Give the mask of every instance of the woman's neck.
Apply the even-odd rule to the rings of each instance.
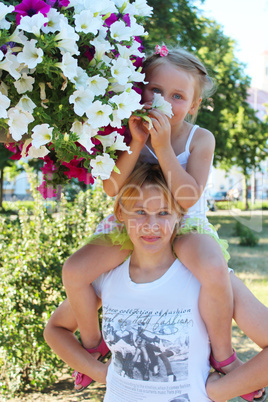
[[[136,283],[143,283],[152,282],[161,277],[170,267],[176,259],[172,251],[172,249],[170,246],[170,252],[164,251],[166,252],[152,254],[150,253],[139,253],[134,250],[131,256],[130,264],[129,269],[129,273],[132,281]]]

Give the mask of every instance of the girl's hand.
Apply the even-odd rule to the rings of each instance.
[[[138,116],[132,115],[129,120],[129,127],[131,134],[133,140],[144,145],[146,142],[148,138],[149,134],[149,132],[147,128],[147,123],[142,119],[143,118]]]
[[[152,109],[154,110],[150,111],[149,116],[151,119],[153,127],[149,130],[151,138],[151,144],[155,151],[157,151],[157,149],[164,149],[162,148],[171,146],[171,127],[169,118],[162,112],[156,109]]]

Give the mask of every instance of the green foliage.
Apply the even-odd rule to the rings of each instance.
[[[0,313],[1,317],[0,348],[0,378],[1,388],[4,395],[12,395],[19,391],[24,391],[30,388],[41,389],[56,378],[56,373],[63,364],[51,351],[44,341],[43,336],[43,330],[48,318],[65,296],[61,278],[62,265],[69,255],[82,246],[93,232],[97,224],[111,208],[113,202],[104,194],[99,183],[95,189],[79,193],[73,203],[69,204],[64,197],[58,205],[57,212],[51,215],[47,213],[46,205],[37,190],[33,190],[34,206],[30,214],[27,209],[21,208],[17,217],[12,219],[0,215],[0,272],[1,276],[0,291]],[[31,183],[33,189],[37,187],[36,178],[32,178]]]
[[[259,241],[259,239],[257,235],[249,228],[243,225],[238,221],[237,220],[235,226],[234,230],[234,234],[240,238],[239,244],[243,246],[248,246],[253,247],[257,245]]]

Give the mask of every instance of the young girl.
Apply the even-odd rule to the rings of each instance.
[[[159,166],[144,164],[134,172],[120,191],[115,202],[114,211],[118,220],[123,223],[121,234],[127,233],[133,244],[132,254],[124,263],[113,270],[100,276],[93,284],[95,291],[102,300],[103,310],[102,332],[106,342],[112,352],[111,365],[99,362],[89,355],[72,334],[78,326],[67,299],[55,312],[50,319],[44,333],[46,341],[63,360],[100,382],[107,383],[104,401],[109,402],[141,401],[148,402],[186,401],[199,402],[209,401],[205,386],[210,370],[209,360],[210,346],[207,331],[199,312],[198,303],[200,284],[191,272],[174,255],[172,246],[182,211],[170,191]],[[268,347],[246,364],[221,379],[217,376],[209,379],[207,387],[215,401],[219,402],[256,388],[261,388],[268,383]],[[268,312],[232,274],[233,280],[235,317],[242,327],[255,335],[255,339],[262,347],[267,346]],[[253,400],[254,395],[261,396],[261,392],[242,396],[247,400]],[[257,332],[256,325],[263,323]]]
[[[219,362],[229,359],[229,364],[222,370],[227,373],[240,365],[231,345],[231,326],[233,303],[231,286],[227,266],[228,255],[226,243],[218,238],[216,231],[209,223],[206,217],[207,205],[206,190],[209,174],[211,170],[215,143],[214,137],[209,131],[186,121],[187,117],[195,118],[202,98],[212,91],[213,85],[203,64],[193,55],[181,49],[164,52],[159,50],[145,61],[144,68],[148,84],[144,85],[142,99],[146,107],[149,108],[155,94],[159,93],[172,105],[173,117],[170,119],[158,110],[151,110],[152,128],[148,129],[148,123],[133,115],[128,122],[132,138],[130,145],[131,154],[124,152],[119,155],[116,164],[122,174],[113,173],[103,184],[105,192],[111,196],[115,196],[126,179],[131,173],[137,161],[159,163],[173,196],[180,206],[189,210],[182,223],[181,234],[174,242],[174,252],[179,259],[195,276],[201,284],[199,303],[200,312],[208,330],[214,359]],[[70,304],[77,320],[83,345],[90,351],[99,344],[103,347],[98,325],[97,304],[95,293],[90,284],[102,274],[116,267],[126,259],[132,246],[128,238],[118,237],[118,224],[114,216],[109,216],[97,230],[95,239],[102,239],[102,243],[91,242],[79,250],[67,260],[63,268],[63,281]],[[77,379],[78,383],[84,379],[80,373]],[[115,244],[115,247],[107,247],[108,244]],[[89,383],[91,379],[85,379]]]

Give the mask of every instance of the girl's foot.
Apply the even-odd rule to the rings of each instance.
[[[216,361],[211,354],[210,359],[210,363],[213,368],[219,373],[223,374],[224,375],[228,373],[243,364],[242,363],[242,362],[238,359],[235,351],[233,349],[233,354],[227,359],[221,362]],[[249,394],[241,395],[240,397],[245,400],[254,402],[255,401],[261,402],[266,400],[265,389],[261,389],[250,393]]]
[[[98,360],[102,361],[107,357],[110,352],[110,351],[103,338],[101,342],[97,347],[89,349],[86,349],[88,353],[92,354],[92,356]],[[75,388],[78,392],[83,390],[89,386],[94,380],[88,376],[82,373],[75,371],[74,371],[72,375],[75,379]]]
[[[220,362],[215,359],[212,355],[211,353],[210,358],[210,363],[213,368],[218,372],[222,374],[227,374],[233,370],[239,367],[243,364],[240,359],[239,360],[236,353],[233,349],[233,354],[227,359],[225,360]]]

